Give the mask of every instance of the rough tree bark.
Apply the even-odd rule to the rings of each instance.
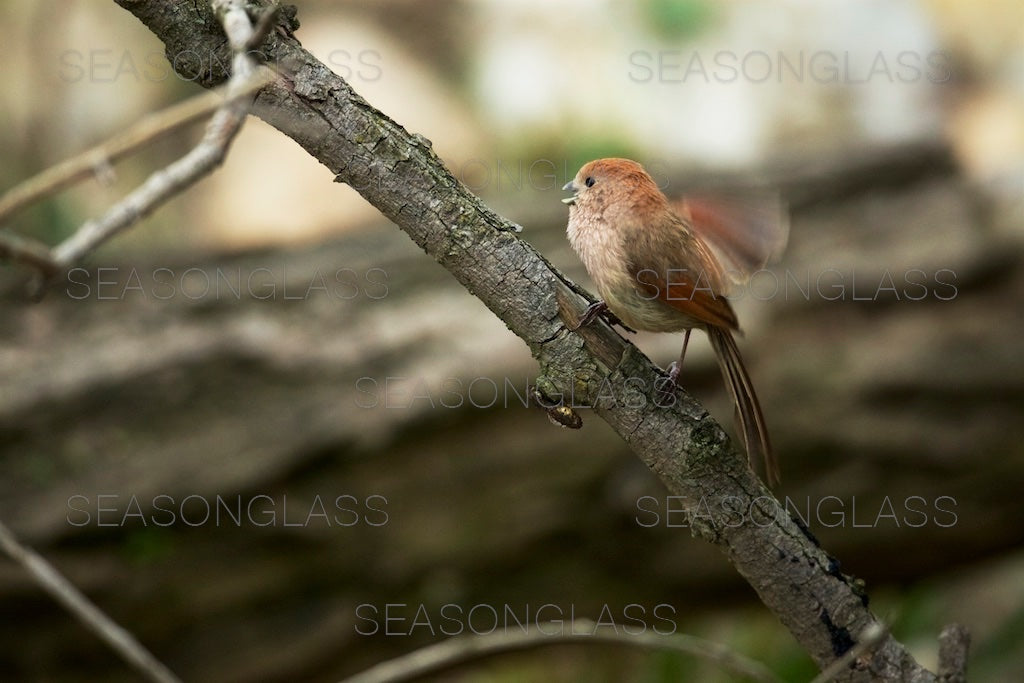
[[[676,409],[661,409],[653,403],[652,381],[659,371],[633,346],[604,325],[594,325],[575,333],[567,330],[588,303],[560,273],[515,234],[516,226],[494,213],[450,174],[422,136],[413,135],[364,101],[349,85],[308,53],[284,29],[271,35],[258,51],[286,77],[258,94],[253,112],[289,136],[335,173],[337,181],[350,184],[440,263],[526,342],[542,369],[538,387],[550,397],[573,395],[578,402],[589,403],[675,495],[715,513],[694,518],[694,533],[719,547],[821,668],[855,647],[860,634],[877,621],[867,606],[867,597],[805,530],[796,524],[753,474],[717,424],[698,403],[683,395]],[[206,4],[182,0],[158,3],[118,0],[165,43],[167,55],[187,77],[210,87],[225,79],[219,65],[229,64],[225,39]],[[889,637],[847,671],[844,680],[934,681],[936,676],[922,668],[896,639]],[[756,510],[763,523],[750,524],[747,510]]]

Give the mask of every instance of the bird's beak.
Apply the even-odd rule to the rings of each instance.
[[[564,198],[560,201],[568,205],[573,205],[576,200],[576,194],[575,196],[576,189],[573,181],[570,181],[564,185],[562,189],[564,191],[570,191],[574,193],[573,196]]]

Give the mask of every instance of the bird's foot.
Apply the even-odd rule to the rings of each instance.
[[[677,361],[673,361],[667,369],[668,377],[658,376],[655,381],[655,403],[660,407],[670,407],[676,404],[675,390],[680,386],[679,381],[679,377],[681,366]]]
[[[605,301],[601,300],[589,305],[575,326],[569,329],[575,331],[590,324],[599,317],[603,319],[610,326],[618,325],[628,332],[635,333],[636,331],[623,323],[608,307]]]

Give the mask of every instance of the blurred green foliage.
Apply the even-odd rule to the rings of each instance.
[[[159,562],[171,556],[174,550],[174,533],[166,528],[153,528],[147,527],[127,534],[123,542],[121,553],[126,559],[137,564],[147,564]]]
[[[714,16],[714,7],[704,0],[646,0],[643,6],[644,17],[651,32],[662,39],[674,41],[684,41],[694,38],[709,26]]]
[[[970,671],[976,675],[978,680],[998,680],[1005,676],[1020,676],[1024,667],[1024,663],[1017,658],[1021,656],[1021,649],[1024,642],[1024,605],[1017,607],[1013,614],[997,627],[990,636],[973,645],[973,651],[969,661]]]

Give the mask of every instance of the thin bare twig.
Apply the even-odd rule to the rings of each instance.
[[[253,33],[253,28],[241,0],[211,0],[211,6],[220,20],[234,52],[231,77],[227,85],[228,100],[213,116],[200,143],[181,158],[153,174],[139,187],[110,209],[100,218],[86,222],[72,235],[54,249],[54,258],[61,267],[67,267],[114,235],[132,225],[162,204],[210,172],[223,161],[230,143],[238,132],[250,109],[252,103],[238,95],[258,68],[258,64],[246,47]]]
[[[409,680],[459,666],[471,661],[504,653],[554,645],[573,644],[614,644],[653,650],[668,650],[706,659],[733,673],[755,681],[778,682],[778,678],[761,663],[738,654],[723,645],[685,634],[660,635],[646,632],[631,635],[618,632],[614,627],[600,626],[589,620],[578,619],[567,624],[559,622],[540,624],[531,632],[473,634],[454,637],[422,648],[385,662],[346,679],[341,683],[393,683]]]
[[[125,131],[71,158],[65,160],[14,186],[0,197],[0,224],[30,204],[97,173],[97,169],[102,169],[142,147],[162,137],[211,113],[224,106],[228,88],[224,86],[215,90],[195,96],[145,117]],[[234,96],[242,96],[256,92],[271,80],[259,77],[252,80]],[[8,238],[5,234],[0,240],[0,250]]]
[[[48,246],[41,242],[6,231],[0,230],[0,257],[25,263],[37,269],[45,277],[51,277],[60,270],[53,258]]]
[[[274,28],[281,15],[281,6],[277,4],[271,6],[258,17],[256,24],[251,33],[244,46],[244,51],[256,50],[262,43]]]
[[[126,661],[151,680],[160,683],[179,683],[180,679],[156,658],[129,632],[112,620],[93,603],[43,557],[20,543],[6,525],[0,522],[0,546],[15,562],[19,563],[42,588],[102,639]]]
[[[114,160],[152,140],[211,111],[215,111],[200,142],[184,156],[152,174],[138,187],[113,206],[101,217],[87,221],[59,245],[48,251],[41,243],[0,231],[0,254],[31,265],[40,272],[33,294],[38,295],[48,281],[114,235],[128,228],[209,173],[221,163],[253,104],[248,97],[271,81],[270,76],[259,76],[259,65],[248,46],[273,23],[260,20],[260,32],[255,31],[241,0],[211,0],[211,7],[222,24],[233,51],[231,77],[223,90],[192,99],[143,122],[115,139],[65,162],[16,187],[0,199],[0,221],[28,203],[108,166]]]

